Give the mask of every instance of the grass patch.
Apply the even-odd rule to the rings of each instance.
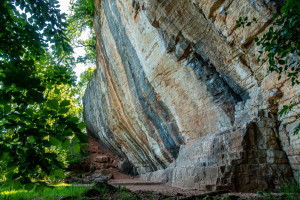
[[[34,190],[30,191],[27,191],[23,189],[17,190],[11,190],[8,188],[0,188],[0,199],[7,200],[26,200],[33,199],[38,197],[39,200],[53,200],[57,199],[62,196],[73,196],[75,200],[76,199],[82,199],[82,194],[88,190],[89,189],[88,187],[80,186],[75,186],[68,184],[60,183],[62,184],[59,184],[51,185],[55,187],[53,188],[46,188],[43,192],[39,193],[35,192]]]
[[[131,192],[127,191],[125,187],[120,187],[117,192],[118,192],[119,199],[122,200],[132,200],[136,199],[135,195]]]
[[[299,183],[293,183],[289,184],[282,186],[280,190],[279,190],[275,193],[271,193],[270,191],[266,189],[262,191],[258,191],[257,194],[259,194],[261,199],[266,200],[279,200],[283,199],[290,200],[295,200],[300,198],[300,187]],[[278,195],[279,193],[279,197]]]

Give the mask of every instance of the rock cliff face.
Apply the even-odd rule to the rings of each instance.
[[[254,38],[263,34],[272,22],[272,13],[276,11],[277,5],[274,1],[254,0],[129,0],[95,0],[96,13],[94,23],[94,27],[97,37],[97,67],[89,84],[84,97],[84,110],[89,132],[96,137],[110,150],[121,157],[128,159],[141,177],[148,180],[160,180],[177,187],[210,190],[226,188],[238,191],[255,191],[262,188],[274,188],[294,178],[300,168],[300,149],[299,136],[293,135],[293,127],[298,123],[295,118],[295,112],[281,118],[277,114],[279,109],[293,98],[296,102],[295,110],[299,112],[299,88],[290,86],[290,82],[283,78],[277,82],[277,75],[267,73],[267,64],[257,64],[256,59],[259,48],[254,43]],[[237,28],[235,21],[241,16],[256,17],[260,22],[244,28]]]

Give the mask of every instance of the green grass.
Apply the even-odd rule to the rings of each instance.
[[[0,199],[7,200],[29,200],[36,198],[40,200],[53,200],[57,199],[62,196],[74,196],[74,199],[82,199],[81,197],[83,193],[87,191],[89,189],[88,187],[80,186],[75,186],[68,184],[56,184],[58,185],[53,185],[54,187],[53,189],[49,188],[47,188],[41,193],[37,193],[34,191],[29,191],[29,192],[23,189],[19,190],[11,190],[7,188],[1,188],[0,191]]]
[[[285,198],[283,199],[290,200],[294,200],[299,199],[300,193],[300,187],[299,183],[290,183],[292,184],[288,184],[281,187],[282,188],[275,193],[280,194],[280,196],[275,195],[268,190],[266,189],[263,191],[258,191],[257,194],[259,194],[261,199],[266,200],[279,200]]]

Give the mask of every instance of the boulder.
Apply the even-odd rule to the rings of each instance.
[[[95,159],[96,162],[101,163],[106,163],[110,161],[108,160],[110,160],[108,156],[99,155],[101,156],[97,156]]]

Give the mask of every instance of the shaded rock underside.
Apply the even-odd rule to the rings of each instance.
[[[293,114],[280,118],[277,114],[279,109],[292,98],[296,100],[295,110],[299,112],[299,88],[290,86],[289,81],[277,81],[276,74],[267,74],[267,63],[259,65],[256,61],[258,49],[252,40],[257,36],[261,36],[268,28],[272,22],[272,13],[278,9],[274,1],[252,0],[233,1],[229,0],[163,0],[95,0],[95,14],[94,27],[97,38],[97,67],[89,84],[84,97],[84,110],[89,132],[114,154],[129,161],[133,171],[139,174],[146,180],[158,180],[175,187],[205,190],[228,189],[239,191],[256,191],[263,188],[273,189],[286,182],[292,181],[299,171],[300,149],[299,136],[293,135],[292,128],[297,122]],[[244,28],[237,28],[235,20],[240,16],[254,17],[263,22]]]

